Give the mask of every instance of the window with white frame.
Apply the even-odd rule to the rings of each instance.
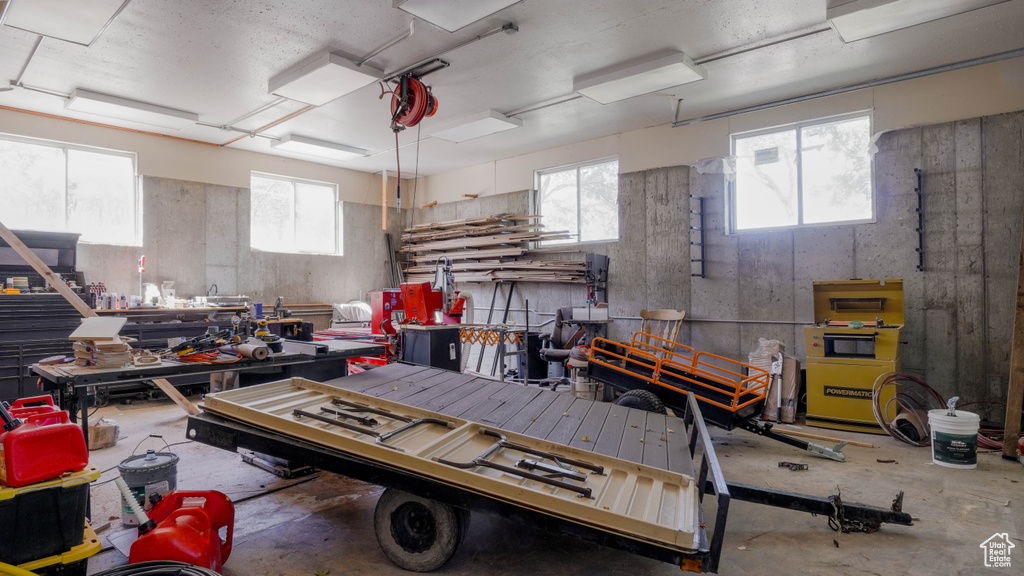
[[[868,222],[874,219],[874,202],[872,181],[871,118],[866,113],[850,116],[803,123],[783,128],[732,135],[732,149],[736,165],[731,197],[731,227],[733,231]]]
[[[0,135],[0,220],[7,228],[14,229],[79,233],[81,242],[89,243],[138,246],[142,244],[141,198],[135,153],[117,151],[9,135]]]
[[[618,221],[618,160],[614,159],[586,163],[537,172],[537,195],[539,211],[545,231],[567,231],[572,238],[548,241],[549,244],[615,240],[619,238]]]
[[[334,184],[254,172],[251,176],[251,223],[250,244],[253,249],[261,251],[287,253],[342,255],[342,204],[338,196],[338,187]]]

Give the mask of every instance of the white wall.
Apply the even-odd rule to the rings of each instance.
[[[492,162],[422,178],[426,201],[450,202],[463,199],[463,194],[494,195],[533,188],[535,170],[618,155],[620,174],[655,168],[692,164],[700,160],[729,156],[729,134],[857,111],[872,110],[875,133],[1009,112],[1024,109],[1024,57],[1008,60],[886,85],[797,104],[674,128],[669,123]]]

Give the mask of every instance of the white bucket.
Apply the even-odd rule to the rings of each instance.
[[[935,464],[952,468],[973,469],[977,467],[977,439],[980,423],[980,418],[977,414],[963,411],[957,411],[955,416],[949,416],[946,409],[929,410],[928,419],[930,428],[932,459]]]

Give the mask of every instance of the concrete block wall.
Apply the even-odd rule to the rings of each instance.
[[[609,296],[612,316],[635,317],[642,308],[686,309],[688,316],[680,340],[702,350],[741,360],[757,347],[759,337],[780,339],[794,356],[806,358],[801,327],[813,321],[812,282],[856,278],[899,278],[904,280],[906,325],[903,335],[903,370],[922,377],[946,396],[958,395],[969,400],[1005,400],[1024,207],[1024,111],[885,133],[878,138],[874,170],[877,218],[874,223],[726,235],[726,183],[721,174],[701,173],[684,165],[620,175],[619,204],[620,241],[583,245],[583,250],[609,254],[611,261]],[[525,191],[439,205],[416,212],[417,224],[507,212],[526,214],[529,194]],[[582,306],[586,299],[584,287],[521,283],[513,296],[512,309],[521,309],[528,298],[532,309],[547,314],[564,305]],[[690,277],[689,215],[691,194],[705,198],[706,278]],[[917,271],[916,167],[924,172],[924,271]],[[612,338],[625,338],[640,326],[636,320],[618,319],[609,327]],[[490,305],[493,284],[459,286],[473,292],[478,307]],[[999,418],[1002,409],[978,407],[980,413]],[[513,313],[509,320],[521,324],[526,317]],[[531,325],[551,317],[532,315]],[[497,308],[504,304],[502,288]]]
[[[386,245],[381,225],[381,206],[345,202],[343,209],[344,256],[286,254],[251,251],[250,246],[250,209],[248,189],[146,176],[143,180],[143,247],[80,244],[78,265],[90,282],[103,281],[110,290],[132,294],[138,292],[137,260],[142,254],[146,255],[146,269],[142,281],[159,285],[165,280],[174,280],[178,297],[205,295],[212,284],[217,284],[219,295],[246,294],[258,302],[273,303],[278,296],[284,296],[286,303],[332,303],[367,298],[367,292],[379,289],[389,282]],[[397,209],[389,209],[389,230],[396,234],[402,227]]]

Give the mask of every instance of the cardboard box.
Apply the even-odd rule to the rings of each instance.
[[[119,426],[116,421],[106,418],[101,418],[97,423],[89,425],[89,450],[96,450],[116,445],[119,434]]]

